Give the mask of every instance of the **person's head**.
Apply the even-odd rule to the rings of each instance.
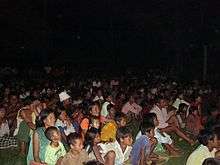
[[[189,114],[196,115],[200,114],[199,113],[198,109],[196,108],[198,107],[191,107],[189,110]]]
[[[3,105],[0,105],[0,117],[1,119],[5,117],[6,111]]]
[[[147,137],[152,138],[154,137],[154,131],[155,127],[153,123],[151,123],[143,122],[141,126],[141,131],[142,135],[146,135]]]
[[[181,114],[182,113],[187,111],[187,105],[184,103],[180,103],[179,106],[178,110]]]
[[[13,93],[10,94],[10,96],[9,101],[11,105],[16,105],[18,102],[18,98],[17,94],[13,92]]]
[[[88,146],[89,144],[90,148],[89,152],[91,152],[92,148],[91,150],[91,147],[97,144],[101,141],[100,137],[100,133],[98,129],[94,128],[92,128],[88,130],[85,136],[85,146]]]
[[[198,139],[199,143],[205,146],[207,146],[212,152],[213,148],[215,148],[218,144],[218,138],[215,132],[216,131],[212,131],[205,129],[203,130],[201,130],[198,136]]]
[[[81,135],[82,134],[74,133],[70,133],[67,137],[67,141],[69,145],[71,150],[74,151],[78,152],[78,153],[82,151],[83,147],[83,139]]]
[[[145,115],[144,114],[143,120],[143,124],[145,122],[146,123],[150,123],[156,127],[160,124],[159,123],[157,117],[155,113],[149,113]]]
[[[48,127],[45,131],[45,136],[48,137],[46,138],[52,142],[57,143],[61,140],[61,138],[60,131],[58,130],[59,129],[53,126],[50,127]]]
[[[167,107],[167,103],[166,99],[162,98],[164,97],[159,97],[159,96],[155,98],[156,105],[160,108],[160,109],[165,108]]]
[[[108,117],[110,119],[114,119],[115,117],[116,110],[114,109],[114,105],[113,104],[109,104],[107,105]]]
[[[126,127],[120,127],[119,129],[118,127],[116,134],[116,138],[120,145],[121,144],[128,146],[131,146],[133,142],[131,131]]]
[[[55,115],[56,118],[62,120],[60,121],[64,121],[67,120],[67,116],[68,118],[66,111],[64,107],[60,106],[61,107],[56,108]]]
[[[208,158],[204,160],[202,164],[203,165],[219,165],[220,164],[220,160],[215,158]]]
[[[117,113],[115,116],[115,120],[118,126],[118,127],[122,127],[126,126],[127,122],[127,118],[125,114],[121,113]]]
[[[47,128],[51,126],[54,126],[55,124],[55,116],[53,111],[49,109],[43,109],[40,113],[36,122],[37,122],[37,126],[39,127],[43,127]]]
[[[96,102],[92,103],[89,107],[89,112],[91,116],[95,116],[96,117],[100,116],[100,107],[98,103]]]

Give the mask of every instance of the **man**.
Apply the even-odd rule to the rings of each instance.
[[[150,112],[155,113],[159,122],[158,128],[163,132],[170,133],[174,132],[175,133],[180,137],[187,141],[188,143],[192,145],[194,144],[193,140],[189,139],[179,128],[178,125],[178,121],[175,115],[174,111],[169,111],[171,112],[167,113],[167,108],[166,110],[167,104],[166,100],[160,97],[159,97],[157,98],[156,99],[156,103],[153,108],[152,108]]]

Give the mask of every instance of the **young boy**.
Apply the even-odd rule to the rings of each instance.
[[[61,136],[59,130],[55,127],[50,127],[46,129],[45,134],[47,138],[51,141],[49,145],[46,148],[45,157],[45,161],[47,165],[55,165],[57,162],[59,158],[63,157],[66,153],[66,151],[63,145],[60,141],[61,140]]]
[[[155,127],[154,124],[150,123],[143,123],[143,124],[141,127],[141,131],[142,135],[137,139],[133,146],[131,153],[131,157],[132,165],[143,165],[147,163],[150,159],[149,158],[152,153],[153,149],[155,146],[157,142],[155,138],[154,137],[154,131]]]
[[[70,147],[70,151],[65,155],[63,159],[58,162],[58,165],[82,165],[88,161],[89,159],[87,152],[83,149],[83,139],[81,135],[77,133],[70,133],[67,137],[67,141]]]
[[[133,140],[132,137],[131,132],[128,128],[124,127],[119,127],[116,134],[116,141],[109,143],[103,143],[97,144],[101,147],[102,155],[103,159],[105,159],[105,164],[112,165],[120,165],[124,164],[129,161],[130,153],[132,149],[131,145],[132,145]],[[110,152],[114,152],[115,154],[114,161],[113,158],[110,160],[108,160],[108,157]]]

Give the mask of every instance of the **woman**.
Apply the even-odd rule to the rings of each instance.
[[[27,163],[28,165],[32,162],[36,163],[37,164],[44,164],[45,158],[45,153],[46,147],[49,143],[49,141],[46,137],[44,133],[47,128],[55,125],[55,117],[53,111],[52,111],[48,109],[45,109],[41,111],[39,116],[38,119],[40,128],[39,126],[34,132],[31,138],[31,140],[27,157]]]

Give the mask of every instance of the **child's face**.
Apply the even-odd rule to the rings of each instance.
[[[62,111],[59,117],[60,120],[63,121],[67,120],[67,115],[65,111]]]
[[[131,146],[133,142],[133,139],[131,135],[128,136],[124,138],[121,138],[121,140],[124,145]]]
[[[127,123],[126,118],[123,117],[119,123],[119,126],[123,127],[126,126]]]
[[[4,108],[1,108],[0,113],[0,118],[4,118],[5,116],[5,112]]]
[[[99,116],[100,114],[100,110],[98,106],[99,105],[94,105],[91,110],[91,115],[94,116]]]
[[[156,116],[153,121],[155,126],[155,127],[159,125],[159,122]]]
[[[97,144],[101,141],[100,134],[96,134],[94,141],[94,144]]]
[[[149,131],[151,132],[147,132],[146,135],[150,138],[154,138],[154,128],[153,128]]]
[[[81,152],[83,148],[83,140],[81,139],[76,139],[74,144],[71,144],[71,149],[72,149],[78,152]]]
[[[57,142],[61,141],[61,136],[59,131],[54,131],[52,136],[52,140],[53,142]]]

